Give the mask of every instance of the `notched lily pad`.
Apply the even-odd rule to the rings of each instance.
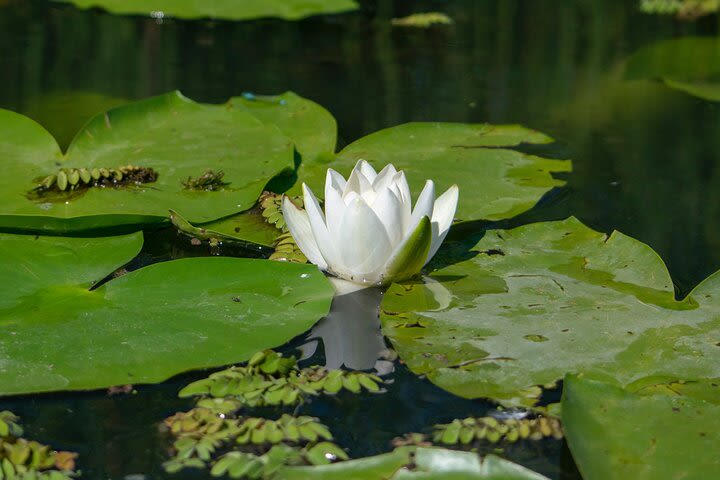
[[[94,117],[75,137],[66,154],[62,153],[52,136],[32,120],[10,111],[0,109],[0,148],[4,152],[2,162],[5,173],[0,180],[0,228],[37,231],[76,231],[167,222],[167,209],[175,209],[191,222],[207,222],[251,208],[269,180],[280,173],[294,169],[293,143],[273,126],[264,124],[248,112],[226,106],[198,104],[176,92],[118,107]],[[153,170],[157,174],[156,182],[83,189],[83,195],[78,195],[68,177],[76,173],[80,184],[82,173],[118,167],[124,165],[134,165]],[[187,190],[184,184],[210,170],[223,172],[222,180],[211,189]],[[51,187],[64,186],[54,195],[28,199],[26,194],[54,174],[56,179]]]
[[[450,392],[467,398],[488,397],[508,405],[535,406],[541,393],[541,386],[552,386],[570,372],[587,372],[625,386],[649,376],[689,380],[720,376],[720,349],[716,344],[720,329],[720,274],[713,274],[682,301],[675,300],[673,283],[662,261],[648,246],[616,232],[609,236],[591,230],[573,218],[564,221],[534,224],[507,231],[489,231],[458,264],[441,257],[433,276],[444,281],[393,285],[384,296],[381,313],[383,330],[409,368]],[[491,250],[501,250],[505,255],[489,255]],[[425,298],[445,298],[431,303]],[[443,286],[446,293],[438,292],[438,285]],[[417,324],[424,328],[407,328]]]
[[[42,237],[0,234],[0,282],[14,287],[0,290],[0,395],[66,390],[94,389],[118,385],[160,382],[175,374],[191,369],[224,365],[247,360],[257,349],[278,346],[305,331],[328,311],[333,292],[329,283],[314,266],[234,258],[190,258],[151,265],[114,279],[91,291],[92,285],[135,256],[143,241],[140,233],[121,237],[87,238]]]
[[[354,0],[241,0],[217,0],[211,1],[179,0],[53,0],[59,2],[71,3],[80,8],[102,8],[114,14],[128,14],[150,16],[160,19],[167,17],[186,19],[211,18],[233,20],[247,20],[266,17],[275,17],[291,20],[295,20],[314,15],[340,13],[354,10],[359,7]]]
[[[460,199],[456,215],[460,220],[493,220],[509,218],[529,209],[550,189],[564,185],[564,181],[554,178],[552,174],[571,171],[571,161],[548,159],[510,149],[523,143],[542,144],[553,142],[547,135],[516,125],[460,124],[448,123],[408,123],[376,132],[353,143],[340,152],[335,160],[329,163],[304,163],[299,174],[300,180],[309,184],[317,194],[323,192],[326,168],[331,167],[343,173],[349,172],[358,159],[365,159],[379,169],[389,162],[406,171],[412,192],[417,196],[428,178],[435,182],[437,192],[442,192],[456,182],[460,188]]]

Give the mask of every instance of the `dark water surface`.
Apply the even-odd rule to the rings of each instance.
[[[720,112],[718,105],[673,91],[654,81],[622,82],[622,62],[636,50],[658,41],[684,35],[715,35],[717,28],[714,18],[691,24],[640,14],[633,0],[546,0],[364,1],[362,12],[290,22],[275,20],[236,22],[154,20],[83,11],[38,0],[0,1],[0,107],[18,111],[41,121],[65,146],[89,115],[127,99],[137,99],[175,89],[198,101],[219,102],[245,91],[268,94],[292,90],[325,106],[338,120],[341,147],[367,134],[400,123],[421,120],[525,124],[558,138],[555,154],[575,161],[567,189],[549,194],[537,208],[510,223],[563,218],[573,214],[596,230],[619,230],[651,245],[666,261],[681,296],[720,266]],[[145,474],[147,478],[167,478],[160,468],[168,445],[157,432],[157,422],[190,404],[176,398],[177,390],[197,374],[154,386],[138,387],[138,394],[112,397],[96,393],[0,399],[0,409],[12,409],[23,417],[29,436],[79,453],[85,479],[121,479],[132,474]],[[336,432],[338,440],[354,457],[385,451],[391,437],[463,415],[486,413],[489,404],[456,399],[398,367],[388,393],[381,396],[339,396],[315,401],[302,412],[320,416]],[[558,441],[512,446],[504,455],[554,478],[579,478],[567,451]],[[194,247],[168,230],[149,234],[141,262],[208,253],[206,246]],[[390,28],[390,17],[438,9],[455,18],[454,27],[416,31]]]

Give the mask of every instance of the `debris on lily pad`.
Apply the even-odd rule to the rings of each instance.
[[[403,27],[428,28],[437,25],[451,25],[454,23],[451,17],[441,12],[427,12],[425,13],[417,13],[404,17],[391,19],[392,26]]]
[[[76,453],[52,450],[49,446],[33,441],[22,438],[23,430],[19,423],[19,418],[9,411],[0,411],[0,480],[65,480],[73,478],[77,475],[75,468]]]
[[[212,170],[208,170],[197,178],[189,177],[181,182],[185,190],[210,191],[215,191],[220,189],[225,186],[229,185],[230,183],[223,180],[225,175],[224,171],[220,170],[216,172]]]

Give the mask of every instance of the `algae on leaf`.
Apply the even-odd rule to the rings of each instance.
[[[266,17],[276,17],[288,20],[296,20],[313,15],[332,14],[351,11],[359,8],[354,0],[214,0],[210,1],[184,0],[53,0],[59,2],[71,3],[80,8],[101,8],[115,14],[125,14],[151,16],[160,19],[167,17],[186,19],[210,18],[230,20],[248,20]]]
[[[675,299],[672,281],[662,261],[647,245],[616,232],[609,236],[592,230],[573,218],[563,221],[532,224],[511,230],[487,231],[476,245],[441,250],[432,277],[449,291],[453,300],[442,305],[431,301],[438,287],[430,289],[422,283],[395,284],[385,294],[381,310],[382,329],[410,369],[450,392],[466,398],[489,397],[507,405],[534,406],[541,395],[541,386],[553,386],[568,373],[585,372],[626,386],[649,375],[686,380],[720,376],[720,349],[716,344],[720,329],[720,273],[709,277],[681,302]]]
[[[570,376],[565,379],[562,404],[563,416],[569,447],[585,480],[608,480],[701,479],[720,478],[720,457],[717,452],[720,441],[720,381],[702,382],[703,396],[694,392],[671,390],[661,393],[644,394],[582,377]]]
[[[90,291],[94,284],[134,257],[143,242],[140,233],[118,237],[96,238],[65,238],[0,234],[0,283],[14,287],[0,290],[0,395],[100,388],[116,385],[159,382],[189,369],[220,366],[246,360],[258,349],[278,346],[307,330],[328,311],[334,289],[316,267],[280,262],[232,258],[191,258],[154,264],[113,279]]]

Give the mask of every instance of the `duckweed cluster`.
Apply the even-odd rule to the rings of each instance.
[[[75,460],[77,455],[71,452],[53,451],[49,446],[33,441],[22,438],[23,430],[19,423],[19,418],[9,411],[1,411],[0,416],[0,480],[67,480],[75,477]]]

